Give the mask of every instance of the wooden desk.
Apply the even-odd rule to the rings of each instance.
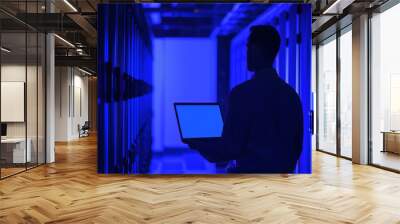
[[[31,162],[31,145],[32,143],[30,138],[29,137],[25,143],[25,138],[7,138],[5,139],[1,139],[2,150],[1,154],[2,158],[3,159],[8,163],[12,163],[17,164],[22,163]],[[25,146],[26,142],[28,143],[25,152]]]
[[[393,131],[390,131],[386,132],[382,132],[383,134],[383,152],[390,152],[398,154],[400,154],[400,131],[392,132]]]

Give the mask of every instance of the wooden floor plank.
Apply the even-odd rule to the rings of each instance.
[[[90,137],[68,143],[56,144],[56,163],[40,167],[0,181],[0,223],[400,223],[400,175],[368,166],[355,165],[348,161],[318,152],[313,152],[313,175],[292,175],[288,177],[277,175],[229,175],[207,176],[198,175],[174,176],[147,176],[101,175],[96,173],[96,138]]]

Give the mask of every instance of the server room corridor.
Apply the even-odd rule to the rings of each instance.
[[[216,44],[213,38],[192,35],[202,35],[194,33],[188,32],[180,37],[156,37],[153,42],[154,69],[153,90],[153,109],[154,113],[153,128],[153,157],[150,169],[152,173],[195,173],[199,174],[223,172],[223,170],[218,171],[216,166],[205,159],[195,150],[189,149],[186,144],[182,143],[180,137],[173,104],[176,102],[217,102],[217,91]]]
[[[213,174],[226,173],[230,161],[211,163],[197,150],[190,149],[182,140],[174,103],[216,103],[220,105],[222,117],[226,117],[229,92],[236,86],[253,77],[253,73],[247,70],[247,42],[251,27],[257,25],[270,25],[278,32],[281,40],[278,53],[273,65],[282,80],[288,84],[297,93],[301,100],[305,123],[302,152],[295,173],[311,173],[311,133],[309,128],[311,104],[311,36],[306,31],[300,39],[292,34],[301,29],[311,30],[311,13],[309,5],[283,4],[220,4],[216,3],[208,4],[157,3],[155,4],[143,4],[131,8],[122,6],[106,5],[99,8],[100,20],[99,32],[103,39],[99,39],[100,65],[99,70],[99,96],[102,100],[99,106],[99,172],[104,173],[196,174]],[[133,23],[129,18],[132,14],[129,10],[135,10]],[[135,92],[129,92],[129,85],[134,86]],[[124,49],[132,47],[137,50],[131,52]],[[121,16],[118,18],[112,17],[117,13]]]

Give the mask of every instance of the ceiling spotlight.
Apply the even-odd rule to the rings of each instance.
[[[12,51],[4,47],[1,47],[1,49],[0,47],[1,51],[8,53],[9,53]]]
[[[74,12],[78,12],[78,10],[67,0],[63,0],[65,4],[69,6],[69,8],[71,8]]]
[[[336,1],[332,3],[329,7],[322,12],[323,15],[334,14],[341,14],[343,13],[343,9],[347,8],[348,6],[352,4],[355,0],[336,0]]]
[[[62,37],[56,34],[53,35],[63,42],[69,46],[73,48],[75,48],[75,44],[74,46],[73,44]]]
[[[90,76],[94,75],[93,74],[79,67],[78,66],[78,70],[85,74],[86,74]]]

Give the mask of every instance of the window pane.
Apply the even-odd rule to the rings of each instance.
[[[318,49],[318,148],[327,152],[336,153],[336,41],[334,37],[333,40],[321,45]]]
[[[40,33],[38,37],[39,38],[38,47],[38,55],[39,59],[38,68],[38,164],[42,164],[45,163],[45,68],[44,70],[45,64],[45,56],[46,58],[45,49],[45,34]]]
[[[371,99],[371,116],[372,123],[371,127],[372,139],[372,163],[398,170],[400,170],[400,112],[399,108],[400,90],[400,66],[399,59],[400,45],[399,41],[400,37],[400,33],[397,28],[400,20],[400,3],[392,8],[380,14],[374,15],[372,19],[372,50],[371,58],[372,56]]]
[[[3,32],[1,35],[1,47],[8,50],[1,50],[1,122],[3,127],[1,145],[1,172],[2,178],[25,170],[26,162],[30,162],[30,142],[26,140],[25,100],[26,82],[26,32]]]
[[[44,74],[45,54],[45,35],[39,31],[4,13],[0,12],[3,21],[0,25],[0,32],[1,56],[0,60],[1,70],[1,106],[2,138],[0,150],[0,168],[1,178],[20,172],[44,162],[44,154],[45,150],[44,146],[45,122],[45,78]],[[0,6],[9,9],[10,14],[16,14],[17,17],[24,18],[25,13],[44,13],[44,0],[36,0],[34,1],[0,1]]]
[[[340,76],[340,110],[341,132],[341,155],[351,158],[352,156],[352,35],[351,30],[342,35],[340,38],[340,67],[341,71]]]
[[[36,32],[27,32],[27,47],[28,51],[27,60],[27,79],[26,83],[27,89],[27,100],[26,98],[27,106],[27,139],[30,149],[31,153],[29,155],[30,157],[27,164],[28,168],[33,167],[37,165],[37,133],[38,129],[37,124],[37,119],[38,115],[37,110],[37,97],[38,99],[37,92],[38,71],[37,64],[38,60],[37,53],[38,37]]]

